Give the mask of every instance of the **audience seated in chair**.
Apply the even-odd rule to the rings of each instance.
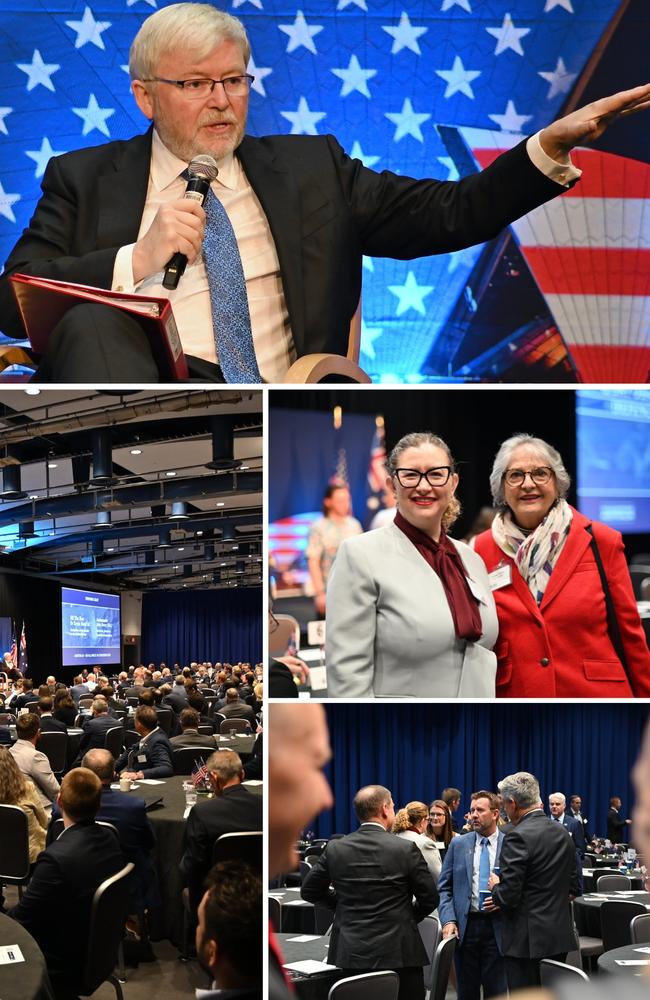
[[[53,717],[52,713],[53,705],[53,699],[51,695],[39,697],[38,706],[38,710],[41,732],[58,732],[67,733],[67,727],[65,723]]]
[[[78,768],[68,773],[63,779],[57,801],[64,820],[64,830],[60,837],[41,854],[35,866],[32,878],[22,899],[8,914],[23,925],[36,941],[44,955],[48,972],[57,1000],[66,1000],[79,994],[92,901],[97,886],[120,870],[124,864],[121,850],[114,832],[93,822],[101,802],[101,783],[98,777],[86,768]]]
[[[83,731],[80,742],[77,756],[72,766],[78,767],[84,754],[90,750],[104,747],[108,730],[115,727],[116,721],[108,712],[108,705],[104,698],[98,696],[93,700],[91,708],[91,717],[83,725]]]
[[[53,773],[48,758],[36,749],[37,744],[40,733],[40,724],[38,716],[32,712],[19,716],[16,722],[17,740],[10,751],[23,774],[32,779],[38,790],[42,806],[49,815],[52,803],[55,799],[59,791],[59,783]]]
[[[140,741],[123,753],[116,762],[116,772],[132,779],[151,778],[164,778],[173,776],[172,751],[168,737],[159,729],[155,709],[148,706],[141,706],[136,709],[134,720],[135,728],[140,737]]]
[[[254,713],[251,707],[240,700],[237,688],[229,688],[226,693],[226,703],[218,711],[228,719],[242,719],[248,722],[254,729],[256,721]]]
[[[225,833],[240,832],[252,832],[262,830],[263,818],[262,797],[241,786],[244,775],[241,759],[236,752],[221,750],[211,755],[207,762],[208,774],[215,798],[198,803],[192,808],[187,821],[185,849],[180,865],[183,884],[189,887],[190,901],[190,911],[195,914],[202,894],[203,880],[210,868],[214,843],[218,837]]]
[[[207,888],[198,908],[198,925],[196,933],[196,950],[201,965],[211,973],[213,979],[211,991],[202,992],[202,1000],[219,1000],[231,990],[238,1000],[262,1000],[262,895],[260,878],[243,862],[231,861],[215,865],[208,875]]]
[[[216,750],[216,744],[213,737],[199,733],[198,728],[200,717],[198,712],[192,708],[187,708],[182,710],[180,717],[181,735],[174,736],[170,741],[172,749],[179,749],[185,747],[204,747],[208,745],[213,744]]]
[[[29,850],[29,860],[32,865],[45,846],[48,818],[42,805],[38,791],[34,783],[21,772],[14,758],[8,750],[0,747],[0,804],[18,806],[26,813],[28,820]]]

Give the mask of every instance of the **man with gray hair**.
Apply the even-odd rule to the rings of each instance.
[[[487,901],[484,908],[500,907],[502,917],[502,945],[509,991],[540,985],[539,964],[542,957],[564,961],[568,951],[573,948],[574,936],[570,905],[571,899],[578,894],[575,847],[566,831],[546,816],[541,805],[539,784],[535,776],[527,772],[518,772],[504,778],[498,785],[506,813],[512,825],[504,839],[500,857],[500,876],[491,875],[487,885],[492,891],[492,899]]]
[[[645,105],[650,85],[599,100],[561,119],[502,154],[482,172],[454,181],[415,180],[397,173],[376,173],[348,156],[332,136],[245,136],[250,86],[255,78],[247,72],[251,48],[242,23],[212,4],[184,2],[158,9],[144,21],[132,45],[129,62],[132,90],[140,111],[154,126],[145,134],[52,158],[43,177],[43,195],[30,224],[7,261],[0,285],[0,313],[5,334],[25,336],[7,277],[17,271],[136,294],[163,296],[172,301],[180,341],[191,375],[204,381],[279,382],[296,358],[316,351],[347,355],[350,323],[359,303],[363,255],[407,259],[455,250],[493,238],[506,225],[571,187],[581,175],[568,156],[573,147],[600,136],[617,115]],[[161,376],[145,333],[132,316],[103,304],[87,302],[73,306],[51,332],[39,380],[58,382],[158,382]],[[184,196],[188,164],[198,155],[215,159],[218,173],[208,164],[211,187],[204,204]],[[188,266],[176,284],[170,280],[170,259],[182,255]]]
[[[346,976],[380,970],[395,970],[400,980],[398,1000],[424,1000],[423,966],[429,961],[416,925],[437,907],[439,898],[434,880],[416,844],[400,837],[388,836],[393,826],[395,815],[391,792],[380,784],[360,788],[354,799],[354,809],[360,825],[357,831],[339,839],[332,840],[304,880],[301,891],[302,897],[313,903],[328,906],[335,911],[327,961],[343,969]]]

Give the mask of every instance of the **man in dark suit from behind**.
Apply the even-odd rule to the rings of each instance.
[[[202,992],[202,1000],[222,1000],[232,991],[233,1000],[261,1000],[262,994],[262,894],[261,877],[246,864],[240,861],[218,863],[210,872],[207,881],[207,889],[198,907],[198,924],[196,934],[196,948],[199,962],[212,978],[212,990]]]
[[[614,844],[618,844],[624,842],[624,833],[627,826],[631,824],[631,820],[623,818],[620,811],[622,807],[622,802],[619,796],[610,797],[607,819],[607,838]]]
[[[157,716],[154,708],[147,706],[138,706],[134,716],[134,726],[141,738],[139,742],[122,754],[116,762],[116,773],[133,779],[150,778],[154,779],[171,777],[173,773],[172,752],[168,737],[158,726]]]
[[[176,676],[171,692],[162,699],[162,704],[171,707],[176,714],[180,714],[181,711],[188,706],[187,693],[185,683],[185,679],[182,674]]]
[[[115,832],[94,823],[101,799],[101,781],[96,775],[83,767],[69,772],[63,779],[57,802],[64,820],[64,829],[59,838],[40,854],[22,900],[9,912],[11,917],[21,923],[34,938],[42,951],[57,1000],[67,1000],[77,996],[80,991],[93,896],[98,886],[121,869],[125,863]]]
[[[40,729],[42,733],[47,732],[58,732],[67,733],[67,726],[61,721],[52,716],[53,700],[51,696],[44,697],[39,697],[38,707],[38,711],[40,722]]]
[[[84,721],[82,735],[80,740],[78,754],[72,766],[79,767],[83,756],[88,750],[105,747],[107,731],[119,725],[118,721],[108,713],[108,705],[104,697],[96,697],[93,701],[91,708],[91,718]]]
[[[212,854],[214,843],[221,834],[236,832],[254,832],[263,830],[263,810],[262,797],[250,791],[242,784],[244,773],[240,756],[233,751],[217,751],[209,757],[206,763],[210,782],[215,798],[195,804],[188,817],[185,834],[185,848],[180,864],[183,884],[189,887],[191,911],[195,913],[203,893],[203,881],[212,864]]]
[[[34,702],[39,702],[39,697],[38,692],[33,691],[33,682],[30,678],[24,677],[22,683],[22,693],[15,698],[11,705],[11,710],[14,714],[29,706]],[[30,706],[30,711],[33,709]]]
[[[198,728],[200,717],[198,712],[192,708],[185,708],[180,715],[180,720],[181,734],[171,738],[170,743],[173,749],[179,749],[185,747],[203,747],[210,746],[216,750],[216,744],[214,736],[200,734]]]
[[[305,900],[335,909],[328,956],[329,962],[342,968],[347,976],[378,970],[395,970],[400,980],[398,1000],[424,1000],[423,967],[429,960],[416,925],[438,906],[439,897],[434,880],[420,851],[413,842],[389,835],[395,819],[393,800],[389,790],[379,785],[371,785],[358,790],[354,800],[355,813],[361,825],[356,832],[330,842],[302,883],[301,895]]]
[[[498,906],[501,910],[502,951],[505,957],[506,973],[509,991],[540,985],[539,964],[543,957],[563,962],[575,943],[570,906],[570,900],[578,894],[575,845],[566,830],[545,815],[541,806],[539,783],[529,772],[518,772],[503,779],[498,786],[511,827],[506,833],[500,855],[500,876],[491,875],[487,885],[493,893],[483,908]]]
[[[253,729],[256,721],[252,708],[240,699],[237,688],[232,687],[227,690],[226,695],[226,703],[219,709],[219,713],[227,719],[242,719],[248,722]]]

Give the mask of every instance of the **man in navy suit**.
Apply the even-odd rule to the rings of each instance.
[[[51,696],[43,697],[39,697],[38,710],[41,732],[58,732],[67,733],[67,728],[64,722],[54,718],[52,714],[53,700]]]
[[[570,795],[568,815],[576,820],[582,825],[585,841],[585,847],[589,844],[593,836],[590,831],[588,818],[582,814],[582,801],[581,796],[577,794]]]
[[[101,800],[101,782],[97,776],[83,767],[69,772],[62,781],[58,802],[64,821],[64,829],[59,838],[40,854],[22,899],[8,914],[23,925],[36,941],[44,956],[48,972],[57,1000],[77,996],[82,988],[81,977],[85,958],[93,895],[101,883],[122,869],[124,862],[119,843],[113,831],[94,822]]]
[[[108,705],[104,697],[95,697],[91,707],[91,718],[85,721],[83,725],[83,731],[79,746],[78,754],[72,767],[78,767],[84,754],[91,749],[104,747],[108,730],[114,728],[119,724],[116,719],[108,714]]]
[[[135,728],[141,738],[139,742],[121,755],[117,760],[115,769],[117,773],[135,780],[145,778],[164,778],[173,776],[172,750],[168,738],[164,732],[158,728],[157,714],[154,708],[147,706],[139,706],[136,710],[134,717]]]
[[[552,820],[561,824],[572,837],[576,851],[576,868],[580,893],[581,895],[583,890],[583,884],[582,865],[586,849],[586,845],[583,825],[574,818],[566,813],[566,799],[563,793],[557,792],[549,795],[549,806]]]
[[[489,876],[499,864],[503,833],[497,826],[499,815],[499,798],[492,792],[481,790],[471,796],[470,822],[474,831],[460,837],[453,838],[447,850],[438,884],[440,898],[439,913],[444,938],[455,936],[460,940],[455,955],[458,991],[458,1000],[480,1000],[481,988],[485,999],[505,993],[507,986],[504,960],[500,950],[501,942],[500,914],[497,909],[484,910],[480,891],[486,890]]]

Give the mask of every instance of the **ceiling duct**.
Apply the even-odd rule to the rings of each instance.
[[[159,533],[159,548],[167,548],[171,547],[171,533],[170,529],[162,529]]]
[[[231,542],[235,540],[235,532],[234,525],[230,522],[226,522],[223,527],[222,532],[222,542]]]
[[[113,476],[112,447],[112,436],[109,428],[103,427],[92,432],[93,474],[90,483],[98,486],[115,485],[120,481]]]
[[[90,527],[94,530],[111,526],[111,515],[110,511],[97,511],[95,524]]]
[[[104,544],[102,539],[97,538],[91,541],[91,551],[93,555],[102,555],[104,552]]]
[[[88,488],[90,477],[90,455],[87,454],[73,456],[71,460],[72,464],[73,481],[75,489],[79,492]]]
[[[37,533],[35,530],[33,521],[25,521],[19,525],[19,538],[22,539],[37,538]]]
[[[3,470],[3,486],[0,495],[0,499],[9,500],[17,500],[24,499],[28,496],[21,488],[21,466],[17,464],[5,466]]]
[[[172,502],[172,508],[168,519],[171,520],[188,519],[189,515],[187,512],[187,504],[183,501]]]
[[[215,546],[214,542],[206,542],[204,546],[204,559],[209,561],[214,559],[215,555]]]
[[[206,463],[206,467],[218,471],[232,471],[242,464],[234,459],[234,421],[226,417],[213,416],[210,420],[212,440],[212,461]]]

